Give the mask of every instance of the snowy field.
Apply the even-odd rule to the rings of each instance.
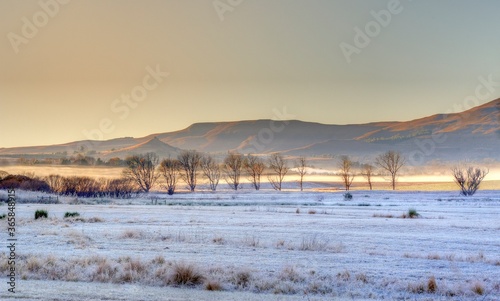
[[[226,192],[164,195],[128,200],[102,199],[98,200],[61,198],[62,204],[18,204],[16,208],[17,222],[17,262],[18,278],[15,296],[7,291],[7,250],[2,248],[0,261],[0,300],[316,300],[500,300],[500,191],[480,191],[473,197],[460,197],[457,192],[421,192],[355,191],[351,201],[344,200],[343,193],[297,192]],[[34,212],[39,209],[47,210],[50,218],[34,220]],[[6,222],[3,218],[0,239],[4,246],[7,241]],[[19,192],[19,201],[37,198],[29,193]],[[64,218],[65,212],[79,212],[79,218]],[[420,216],[408,218],[409,209],[415,209]],[[7,212],[7,205],[0,207],[0,215]],[[0,197],[5,199],[6,193],[2,190]]]

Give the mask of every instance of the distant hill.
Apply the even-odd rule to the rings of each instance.
[[[365,124],[331,125],[295,120],[278,121],[266,120],[255,120],[228,122],[197,123],[179,131],[153,134],[140,138],[122,138],[103,141],[80,141],[59,145],[10,148],[0,149],[0,157],[5,156],[71,154],[76,151],[85,151],[101,158],[122,157],[132,154],[152,151],[158,153],[160,157],[176,156],[181,149],[195,149],[200,151],[223,154],[229,151],[266,154],[278,151],[290,156],[329,157],[347,154],[362,160],[372,159],[380,153],[391,149],[400,151],[410,158],[413,165],[425,164],[432,161],[477,160],[489,160],[500,161],[500,98],[461,113],[439,114],[405,122],[378,122]]]

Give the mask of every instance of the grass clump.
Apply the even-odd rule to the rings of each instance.
[[[407,213],[404,214],[400,217],[405,218],[411,218],[409,219],[417,218],[421,216],[417,211],[416,209],[412,208],[410,208]]]
[[[204,286],[206,291],[220,291],[222,290],[222,286],[219,282],[215,281],[211,280],[213,281],[207,281]]]
[[[45,210],[37,210],[35,213],[35,220],[41,218],[48,218],[48,212]]]
[[[64,218],[78,217],[81,215],[77,212],[67,212],[64,214]]]
[[[434,276],[431,276],[428,281],[427,286],[427,291],[430,293],[435,293],[437,290],[437,284],[436,280]]]
[[[473,292],[478,295],[483,295],[485,290],[483,285],[481,283],[477,282],[473,284],[472,289]]]
[[[174,270],[170,280],[173,283],[180,286],[190,286],[200,284],[204,279],[203,275],[197,271],[197,270],[194,266],[186,264],[178,264],[174,266]]]
[[[3,219],[5,219],[7,215],[5,213],[1,215],[0,216],[0,220]]]
[[[348,201],[352,200],[353,196],[351,193],[348,192],[343,195],[344,196],[344,200],[347,201]]]

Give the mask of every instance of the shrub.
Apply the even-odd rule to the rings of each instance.
[[[47,218],[48,216],[48,212],[45,210],[37,210],[35,213],[35,220],[41,218]]]
[[[64,216],[64,218],[66,218],[77,217],[81,215],[77,212],[66,212]]]
[[[348,192],[343,195],[344,196],[344,200],[347,201],[353,200],[352,199],[353,197],[351,193]]]
[[[318,212],[316,210],[312,209],[311,208],[308,212],[308,214],[315,214]]]
[[[6,218],[6,214],[2,214],[1,216],[0,214],[0,220]]]
[[[482,181],[488,173],[489,171],[485,169],[481,169],[476,167],[468,166],[463,167],[461,166],[456,166],[452,168],[452,171],[455,183],[459,186],[461,195],[466,196],[470,196],[474,195]]]

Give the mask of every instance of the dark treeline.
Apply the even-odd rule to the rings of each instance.
[[[19,165],[66,165],[89,166],[105,166],[126,167],[126,161],[118,157],[111,158],[107,160],[103,160],[100,158],[95,158],[91,156],[80,154],[72,156],[59,158],[44,158],[42,159],[38,158],[22,157],[17,159],[16,162]]]
[[[96,179],[84,176],[74,176],[66,177],[58,175],[50,175],[46,177],[41,177],[22,175],[7,175],[0,179],[0,189],[20,189],[30,191],[36,191],[54,193],[61,195],[84,197],[101,197],[124,198],[129,198],[139,191],[133,181],[125,178],[106,179],[104,178]]]

